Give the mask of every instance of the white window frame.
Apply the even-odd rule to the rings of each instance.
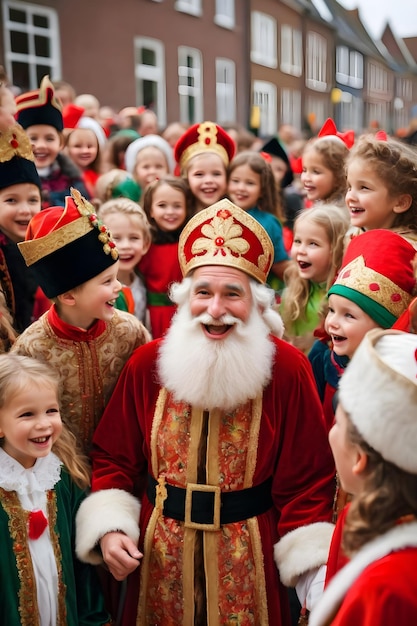
[[[164,45],[161,41],[147,37],[136,37],[134,41],[136,104],[139,106],[145,104],[142,97],[143,91],[143,81],[147,81],[154,82],[156,86],[156,101],[154,105],[154,110],[158,119],[158,125],[162,127],[166,125],[166,83],[165,60],[165,49]],[[148,49],[154,51],[156,60],[155,65],[147,65],[136,61],[141,49]]]
[[[359,52],[355,50],[351,50],[346,46],[338,46],[336,50],[336,80],[339,84],[350,86],[354,88],[361,89],[363,86],[363,55]]]
[[[216,99],[217,123],[222,124],[227,122],[231,123],[236,120],[236,67],[234,61],[220,57],[215,59],[216,73]]]
[[[282,88],[280,100],[281,100],[280,111],[280,124],[288,124],[301,129],[302,118],[301,111],[301,91],[287,88]]]
[[[29,3],[9,0],[3,0],[3,33],[5,58],[4,63],[9,80],[14,84],[13,67],[13,62],[19,62],[28,66],[29,83],[28,90],[38,89],[42,76],[37,76],[37,67],[42,65],[50,68],[49,74],[52,81],[61,78],[61,49],[59,35],[59,22],[56,10],[51,8]],[[29,53],[20,53],[12,50],[11,31],[26,33],[28,37]],[[50,39],[50,57],[45,57],[36,56],[34,39],[37,35]],[[27,19],[27,23],[13,22],[9,19],[9,9],[25,12]],[[37,15],[47,17],[50,25],[47,29],[35,26],[31,22],[32,15]]]
[[[325,37],[316,32],[310,30],[307,34],[306,61],[306,86],[313,90],[322,92],[326,91],[328,87],[327,80],[327,42]]]
[[[253,105],[259,107],[260,115],[260,121],[259,136],[267,136],[276,134],[277,130],[277,89],[275,85],[266,81],[261,81],[255,80],[253,83]]]
[[[292,28],[289,24],[285,24],[281,26],[280,64],[280,68],[283,73],[289,74],[298,77],[302,75],[303,54],[302,47],[302,34],[300,30]]]
[[[224,28],[231,29],[235,28],[235,0],[216,0],[215,7],[215,13],[214,22],[218,25]]]
[[[251,60],[252,62],[272,68],[277,68],[277,24],[274,18],[264,13],[253,11],[251,15]]]
[[[202,0],[176,0],[175,5],[175,10],[192,15],[198,17],[202,16]]]
[[[369,92],[384,94],[388,94],[388,73],[385,68],[377,64],[370,61],[368,63],[368,80],[367,80]]]
[[[180,122],[187,124],[192,124],[203,120],[203,72],[202,55],[200,50],[183,46],[179,46],[178,51],[178,87],[180,111]],[[194,98],[194,119],[190,119],[188,103],[190,98]],[[192,66],[187,65],[187,57],[191,58],[192,62]],[[190,85],[185,83],[189,79],[194,83]]]

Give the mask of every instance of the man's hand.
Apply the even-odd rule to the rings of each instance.
[[[101,539],[100,544],[103,558],[111,573],[115,579],[120,581],[124,579],[137,568],[143,555],[129,537],[123,533],[118,531],[106,533]]]

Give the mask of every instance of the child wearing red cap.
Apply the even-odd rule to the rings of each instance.
[[[412,245],[398,234],[388,230],[376,229],[353,238],[346,251],[338,277],[328,292],[328,311],[324,326],[330,341],[316,341],[309,354],[309,359],[312,364],[317,386],[323,403],[328,429],[332,425],[334,417],[332,402],[340,378],[366,332],[374,328],[391,328],[407,309],[417,292],[417,285],[412,264],[416,253]]]
[[[25,241],[19,244],[19,248],[28,266],[32,268],[45,294],[53,303],[49,311],[22,333],[13,347],[13,351],[51,363],[59,373],[62,393],[62,419],[74,433],[85,452],[89,451],[92,436],[123,366],[134,349],[147,341],[149,336],[139,319],[113,307],[122,286],[117,278],[118,268],[118,252],[108,230],[95,214],[92,205],[73,189],[71,197],[67,197],[65,208],[53,207],[42,211],[30,221]]]
[[[188,129],[177,142],[174,149],[174,154],[180,174],[187,179],[194,198],[193,211],[195,213],[217,202],[226,196],[227,188],[227,168],[235,153],[235,143],[222,127],[210,121],[199,124],[195,124]]]
[[[81,177],[81,173],[68,156],[62,153],[64,145],[62,106],[55,96],[53,84],[46,75],[42,80],[39,89],[19,95],[16,99],[17,111],[17,121],[26,131],[31,143],[37,170],[41,180],[43,208],[56,205],[64,207],[65,203],[65,198],[69,193],[71,187],[76,187],[85,197],[90,198]]]

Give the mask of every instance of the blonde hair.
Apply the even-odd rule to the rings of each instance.
[[[125,170],[117,168],[113,168],[98,177],[95,188],[96,199],[100,204],[112,199],[114,188],[120,183],[127,179],[132,179],[131,175]]]
[[[303,152],[304,155],[309,151],[315,151],[322,159],[324,166],[332,172],[334,180],[334,185],[332,190],[328,197],[321,199],[327,203],[332,203],[344,201],[347,188],[345,164],[347,158],[349,154],[349,150],[342,140],[335,136],[329,137],[322,137],[311,139],[306,145]]]
[[[319,204],[311,208],[302,210],[296,218],[294,225],[294,233],[296,232],[297,224],[308,221],[323,228],[331,246],[330,267],[326,283],[326,293],[333,283],[337,272],[341,266],[344,249],[344,238],[349,226],[349,215],[337,205]],[[284,322],[289,327],[298,319],[305,319],[306,311],[310,295],[310,281],[300,276],[297,263],[292,260],[284,273],[284,281],[286,286],[284,291],[281,312]]]
[[[28,381],[41,385],[43,384],[50,385],[59,397],[59,378],[57,373],[47,364],[31,357],[10,353],[0,355],[0,409],[8,402],[13,402],[14,397],[24,390]],[[75,437],[63,423],[62,432],[51,448],[65,466],[74,482],[83,489],[88,487],[90,483],[90,471],[88,462],[86,457],[80,453]]]
[[[152,240],[151,233],[151,228],[146,213],[139,204],[127,198],[120,197],[109,200],[101,205],[98,211],[98,215],[105,223],[107,216],[121,213],[129,217],[132,222],[136,223],[142,232],[145,244],[149,246]]]

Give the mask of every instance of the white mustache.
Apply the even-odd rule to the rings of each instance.
[[[224,314],[218,318],[214,318],[213,316],[208,313],[203,313],[193,319],[193,323],[196,325],[200,324],[207,325],[219,326],[224,325],[241,325],[244,323],[240,319],[233,316],[229,314]]]

